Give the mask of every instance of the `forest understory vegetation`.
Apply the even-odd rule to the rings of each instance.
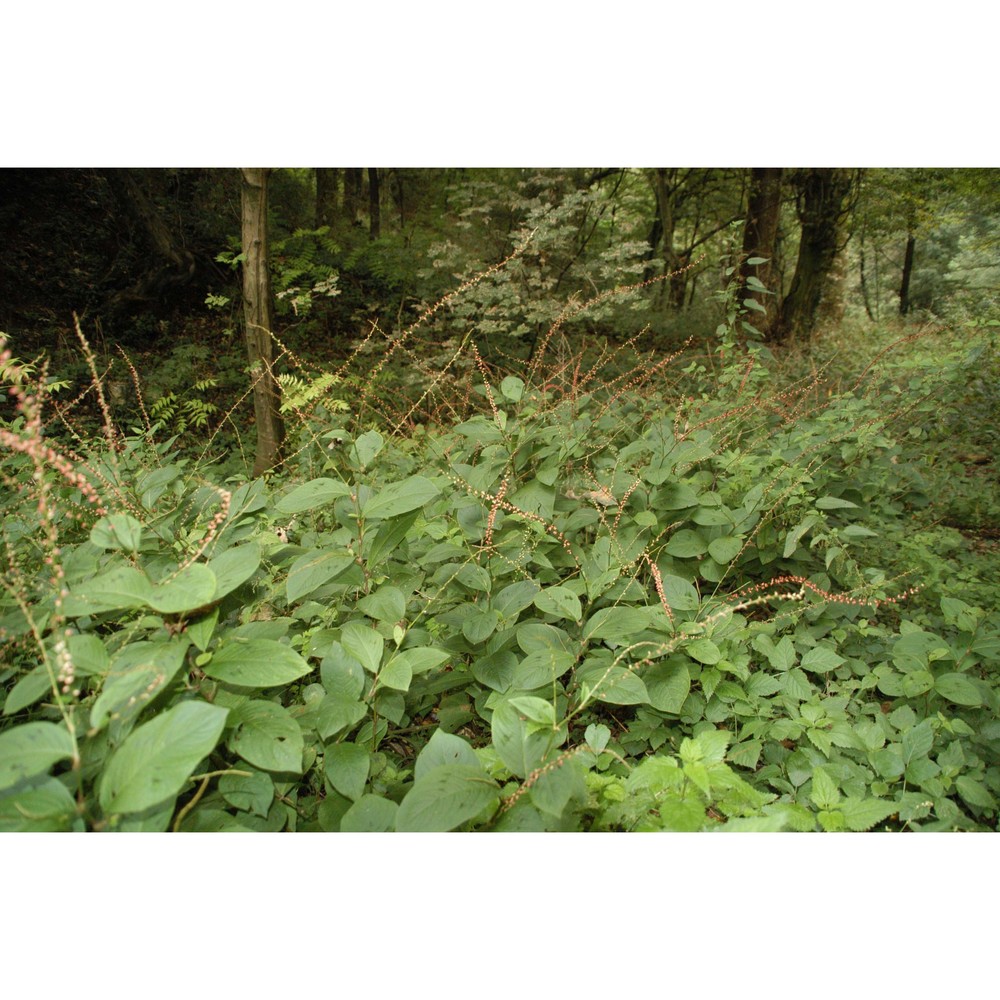
[[[108,342],[82,318],[62,348],[31,356],[4,336],[0,356],[0,495],[4,552],[0,582],[0,829],[84,831],[993,831],[1000,788],[1000,622],[996,617],[1000,532],[1000,364],[996,317],[842,318],[781,349],[754,338],[752,291],[733,263],[714,304],[684,337],[628,323],[628,302],[680,273],[621,271],[619,284],[550,301],[522,331],[499,293],[511,274],[534,289],[523,241],[492,266],[457,272],[451,290],[334,345],[289,322],[272,337],[284,435],[280,465],[253,477],[253,378],[239,339],[221,333],[222,297],[165,351]]]

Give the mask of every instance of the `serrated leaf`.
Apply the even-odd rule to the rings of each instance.
[[[285,685],[308,674],[312,669],[302,656],[289,646],[276,640],[264,639],[232,640],[213,655],[212,659],[202,667],[205,674],[213,679],[244,687],[257,688],[267,688]]]
[[[809,650],[802,656],[800,664],[801,668],[816,673],[825,673],[831,671],[845,662],[844,658],[840,656],[831,649],[823,646],[818,646]]]
[[[821,768],[814,768],[812,774],[812,789],[810,793],[810,799],[822,810],[831,810],[837,807],[841,797],[837,784],[829,774]]]
[[[228,715],[228,710],[199,701],[186,701],[166,711],[136,729],[112,755],[105,768],[99,794],[100,806],[106,815],[141,811],[172,799],[181,791],[197,764],[216,747]]]
[[[857,832],[867,831],[897,811],[898,806],[894,803],[876,799],[861,799],[853,797],[848,797],[838,804],[838,808],[844,817],[848,829]]]
[[[900,743],[904,766],[909,766],[911,762],[927,755],[932,748],[934,737],[933,729],[930,720],[925,720],[903,734]]]
[[[710,639],[702,637],[687,642],[683,648],[684,652],[693,659],[703,664],[712,665],[719,663],[722,658],[722,654],[715,642]]]
[[[957,777],[955,784],[957,790],[963,799],[971,805],[984,810],[993,810],[997,807],[995,799],[982,783],[965,775]]]

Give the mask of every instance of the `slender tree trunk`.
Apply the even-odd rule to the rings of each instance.
[[[864,226],[863,224],[860,235],[859,256],[860,285],[864,306],[869,319],[874,321],[875,317],[872,310],[867,282],[865,265],[866,261],[865,254],[864,231]]]
[[[368,168],[369,188],[370,228],[369,234],[371,240],[379,239],[380,233],[380,182],[378,168]]]
[[[274,376],[271,332],[273,328],[271,283],[268,267],[267,206],[267,169],[242,169],[241,201],[242,211],[243,281],[244,313],[249,362],[252,377],[257,440],[253,475],[258,476],[280,464],[284,430],[280,409],[280,387]]]
[[[802,227],[798,259],[788,294],[783,302],[775,329],[776,339],[809,337],[815,327],[820,305],[841,246],[843,221],[846,215],[846,202],[852,186],[852,177],[849,171],[837,169],[813,169],[804,172],[798,180],[799,196],[799,214]]]
[[[334,168],[315,168],[316,184],[315,227],[319,228],[323,226],[333,227],[336,221],[337,211],[338,170]]]
[[[776,256],[782,185],[782,168],[752,168],[751,173],[746,222],[743,241],[743,259],[739,272],[741,284],[745,284],[748,277],[755,276],[771,294],[751,291],[746,295],[755,299],[766,311],[755,318],[754,323],[765,337],[769,337],[778,312],[778,291],[774,286],[777,273]],[[750,265],[746,262],[753,257],[765,258],[764,264]]]
[[[344,189],[343,212],[348,223],[353,226],[357,223],[357,217],[362,195],[363,176],[361,168],[344,168]]]
[[[915,243],[915,236],[910,232],[907,237],[899,296],[899,313],[903,316],[907,315],[910,308],[909,289],[913,266]]]

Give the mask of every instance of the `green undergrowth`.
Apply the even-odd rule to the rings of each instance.
[[[0,830],[204,831],[993,830],[1000,792],[999,633],[987,553],[964,576],[950,568],[968,563],[935,507],[944,502],[958,519],[959,492],[944,494],[941,451],[918,447],[940,430],[942,393],[996,392],[980,375],[992,348],[985,333],[936,368],[893,352],[835,389],[781,371],[766,351],[727,349],[706,362],[631,355],[585,363],[553,338],[526,361],[482,358],[469,338],[445,346],[395,410],[376,392],[378,357],[325,377],[296,376],[285,471],[263,479],[219,475],[155,425],[53,445],[42,417],[53,405],[28,368],[4,361],[19,411],[0,426],[0,502],[4,504],[0,658]],[[994,500],[985,500],[978,526],[996,524]]]

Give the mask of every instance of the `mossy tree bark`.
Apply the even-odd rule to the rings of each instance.
[[[770,294],[750,290],[745,296],[756,300],[766,312],[754,318],[754,324],[765,338],[769,337],[777,316],[780,289],[775,288],[777,273],[776,258],[782,188],[782,168],[753,168],[751,172],[747,211],[743,242],[743,260],[739,271],[741,284],[745,284],[748,277],[754,276],[765,286]],[[748,266],[747,260],[756,257],[764,258],[766,263]]]
[[[271,334],[273,328],[272,293],[268,263],[267,214],[267,169],[248,168],[242,170],[241,201],[242,211],[243,281],[244,313],[248,354],[252,379],[257,438],[253,475],[258,476],[280,464],[284,432],[283,420],[280,414],[280,388],[273,373],[273,345]]]
[[[811,169],[799,173],[795,181],[798,195],[797,207],[801,225],[799,253],[790,289],[782,304],[779,316],[774,328],[775,340],[807,338],[815,327],[819,309],[838,255],[842,248],[844,223],[850,210],[849,198],[853,185],[853,172],[842,169]]]

